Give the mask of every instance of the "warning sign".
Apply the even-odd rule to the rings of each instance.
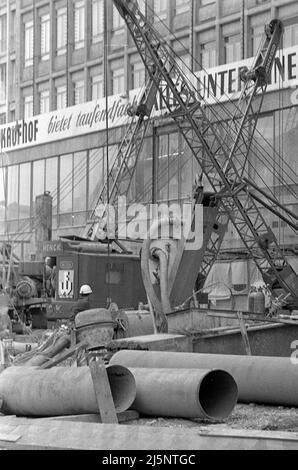
[[[73,287],[74,283],[74,270],[59,270],[58,281],[58,296],[61,298],[68,299],[72,299],[74,296],[74,291]]]

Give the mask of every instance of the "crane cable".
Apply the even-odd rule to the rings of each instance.
[[[268,145],[273,149],[275,155],[277,152],[269,141],[263,138],[262,134],[256,129],[257,132]],[[167,26],[163,20],[158,17],[158,15],[155,15],[163,24],[168,31],[172,34],[172,33]],[[184,45],[176,35],[174,34],[174,38],[181,44],[184,49],[185,51],[186,49]],[[271,162],[263,155],[263,156],[268,164],[269,171],[271,171],[271,166],[272,166]],[[233,106],[237,108],[235,104],[231,99],[231,98],[226,95],[228,99],[229,102],[233,104]],[[296,197],[297,197],[297,194],[293,193],[292,189],[293,188],[289,187],[289,191]],[[169,48],[173,54],[177,56],[177,54],[169,45]],[[288,186],[284,181],[282,177],[280,177],[281,181],[288,187]],[[221,107],[221,108],[226,109],[224,104],[220,103]],[[262,151],[266,150],[264,149],[257,141],[257,145],[262,148]],[[265,182],[265,187],[266,187],[272,192],[271,187],[270,189],[266,183]],[[291,171],[292,171],[292,168],[287,164],[286,164]],[[295,180],[292,180],[294,184],[296,184]],[[283,167],[283,173],[286,173],[284,169]],[[187,67],[190,72],[192,73],[192,71]],[[195,62],[198,63],[198,62],[195,58]],[[268,152],[266,151],[265,152],[270,156]],[[258,158],[258,156],[256,153],[256,157]],[[181,60],[179,56],[178,58],[180,60]],[[216,101],[219,103],[218,99]],[[278,164],[279,166],[280,168],[280,164]],[[227,113],[230,114],[230,112]],[[297,176],[296,173],[295,176]]]
[[[154,15],[163,25],[167,30],[182,47],[184,51],[189,52],[185,46],[179,38],[174,34],[172,32],[164,21],[158,15],[154,14],[154,11],[151,7],[151,10]],[[227,109],[225,105],[217,99],[215,95],[213,95],[215,102],[220,105],[220,110],[225,110],[226,114],[232,117],[231,112]],[[256,128],[256,132],[267,145],[272,148],[273,152],[277,153],[273,146],[268,140],[264,138],[261,132]],[[233,100],[225,92],[224,95],[227,99],[228,103],[232,105],[237,110],[237,106]],[[175,57],[176,55],[178,62],[181,58],[172,47],[168,45],[169,49]],[[195,63],[199,65],[201,69],[207,72],[197,59],[193,57]],[[193,71],[185,64],[186,68],[189,70],[190,74],[197,78]],[[257,146],[261,147],[262,151],[265,151],[270,158],[270,154],[256,141]],[[289,170],[294,173],[294,174],[297,179],[297,175],[290,166],[285,162]],[[295,197],[297,197],[297,193],[293,192],[292,188],[289,188],[289,191],[292,192]],[[185,76],[184,78],[188,81],[191,86],[193,86],[192,82]],[[294,180],[291,181],[297,186],[297,182]],[[270,169],[271,161],[268,166]],[[219,85],[216,84],[216,87],[219,88]],[[291,178],[287,173],[287,175],[291,180]],[[256,159],[258,156],[256,153]],[[249,137],[249,134],[246,135]]]

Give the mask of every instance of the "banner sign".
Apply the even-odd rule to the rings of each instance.
[[[104,130],[106,126],[106,100],[104,98],[96,101],[92,101],[45,114],[35,116],[29,119],[17,121],[0,126],[0,152],[7,152],[32,146],[44,144]],[[220,66],[204,71],[196,72],[196,78],[192,77],[191,80],[200,94],[209,105],[219,101],[224,102],[230,99],[234,100],[239,97],[242,84],[240,78],[240,73],[243,67],[251,67],[254,59],[248,59],[241,61]],[[281,51],[280,56],[276,58],[272,73],[271,82],[268,86],[268,92],[284,88],[296,87],[298,83],[298,45]],[[125,125],[129,122],[127,110],[130,105],[136,105],[141,97],[142,89],[136,89],[129,92],[129,96],[117,95],[108,97],[108,107],[107,111],[109,129]],[[166,112],[161,97],[157,95],[157,101],[153,113],[154,117],[160,116]]]

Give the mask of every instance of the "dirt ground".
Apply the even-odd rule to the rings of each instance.
[[[201,427],[220,430],[229,429],[245,429],[269,431],[298,432],[298,408],[274,407],[251,404],[246,405],[242,404],[238,404],[229,418],[224,421],[211,423],[207,421],[195,419],[193,420],[164,418],[140,418],[139,420],[126,423],[126,424],[137,425],[135,424],[151,426],[176,427],[186,428],[197,427]]]

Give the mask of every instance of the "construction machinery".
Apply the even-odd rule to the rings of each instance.
[[[232,222],[245,249],[257,265],[265,281],[274,292],[278,288],[279,296],[285,298],[289,307],[297,306],[298,277],[286,258],[264,216],[259,204],[262,200],[251,189],[256,189],[247,176],[247,165],[255,130],[277,51],[279,47],[283,31],[283,26],[280,20],[274,20],[265,27],[265,35],[259,51],[250,70],[244,69],[241,74],[243,89],[233,114],[218,103],[209,107],[194,85],[181,69],[169,46],[139,9],[137,1],[114,0],[114,3],[124,20],[146,69],[148,75],[157,88],[170,117],[187,143],[200,168],[208,193],[201,193],[200,202],[213,209],[213,216],[204,227],[205,231],[202,249],[189,250],[181,243],[175,246],[167,240],[157,246],[155,241],[145,246],[143,261],[143,274],[146,289],[156,311],[162,315],[182,302],[191,292],[198,276],[203,283],[218,255],[227,222]],[[270,197],[265,201],[265,207],[275,213],[280,204],[276,199]],[[172,270],[165,275],[161,274],[165,267],[172,266]],[[292,223],[292,214],[288,213],[282,217]]]
[[[171,50],[160,35],[141,12],[136,1],[114,0],[115,5],[124,19],[146,68],[148,79],[138,106],[129,110],[131,120],[97,200],[93,211],[81,238],[49,242],[44,246],[43,255],[49,257],[52,270],[50,292],[45,289],[46,279],[45,271],[39,282],[39,293],[51,300],[47,315],[53,319],[67,317],[78,296],[80,284],[86,283],[95,287],[91,307],[107,306],[107,298],[116,302],[121,307],[136,306],[138,301],[147,302],[146,295],[155,312],[159,331],[167,331],[166,314],[191,296],[194,288],[201,288],[218,255],[229,221],[233,224],[248,255],[254,259],[265,281],[277,297],[286,300],[288,307],[293,308],[297,304],[298,277],[284,255],[260,208],[260,203],[297,229],[295,214],[281,206],[275,198],[264,194],[247,176],[247,165],[261,108],[283,31],[282,22],[275,20],[265,27],[265,34],[259,51],[250,70],[243,68],[241,72],[242,91],[236,106],[227,109],[219,103],[209,105],[197,89],[194,81],[183,72]],[[188,234],[176,238],[172,236],[160,239],[159,233],[162,225],[183,225],[185,221],[169,216],[162,220],[156,219],[156,236],[144,241],[140,268],[139,257],[129,253],[116,236],[113,240],[121,251],[110,250],[109,217],[109,205],[117,206],[117,197],[128,194],[157,96],[161,98],[167,111],[167,118],[173,122],[185,140],[201,171],[199,183],[195,188],[192,204],[192,219],[187,230],[196,233],[198,220],[196,209],[200,204],[203,208],[200,221],[202,232],[200,245],[189,243]],[[34,289],[27,278],[26,292],[31,289],[33,299]],[[28,273],[26,269],[20,274],[33,278],[35,273]],[[101,239],[109,243],[95,243]]]

